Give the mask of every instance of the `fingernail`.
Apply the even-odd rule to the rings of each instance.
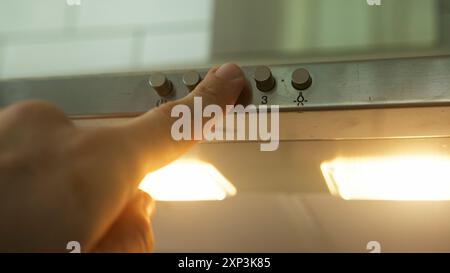
[[[230,63],[226,63],[219,67],[215,73],[215,75],[219,78],[229,81],[239,78],[241,78],[243,75],[242,71],[237,65]]]

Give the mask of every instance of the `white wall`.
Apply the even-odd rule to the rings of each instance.
[[[206,66],[213,62],[269,59],[279,60],[308,57],[315,55],[329,56],[362,52],[377,52],[383,50],[431,50],[439,43],[439,11],[443,13],[439,0],[382,0],[382,7],[369,7],[364,0],[157,0],[81,0],[81,6],[69,6],[66,2],[76,0],[0,0],[0,79],[4,78],[113,72],[196,66]]]
[[[210,30],[213,1],[205,0],[81,0],[81,6],[69,6],[65,0],[1,0],[0,5],[0,78],[10,78],[34,76],[62,75],[150,69],[165,67],[206,63],[209,58]]]

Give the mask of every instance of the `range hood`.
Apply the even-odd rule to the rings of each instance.
[[[199,160],[212,164],[242,192],[328,192],[330,188],[324,176],[322,164],[341,158],[412,157],[434,155],[449,156],[450,141],[450,56],[434,56],[430,57],[343,62],[272,65],[263,66],[271,71],[276,84],[270,92],[260,92],[254,78],[256,69],[262,66],[245,66],[244,70],[251,88],[240,102],[261,105],[262,100],[280,107],[279,149],[272,152],[261,152],[257,141],[231,141],[204,143],[194,148],[185,158]],[[138,115],[166,101],[181,98],[190,91],[183,83],[184,73],[194,71],[203,77],[207,70],[189,70],[163,71],[174,90],[170,96],[160,96],[150,85],[149,78],[154,72],[8,80],[0,82],[0,101],[3,106],[25,99],[42,99],[50,101],[59,106],[80,125],[85,126],[116,124]],[[307,89],[298,91],[292,83],[292,74],[299,68],[309,72],[312,82]]]
[[[448,105],[450,101],[450,91],[448,87],[450,83],[450,56],[445,56],[420,58],[326,63],[308,63],[243,67],[249,82],[250,92],[242,95],[240,103],[258,105],[278,105],[281,111],[290,112],[348,109],[362,109]],[[131,73],[33,79],[16,79],[2,81],[0,86],[1,106],[16,102],[22,99],[45,99],[58,105],[72,118],[102,118],[136,116],[167,101],[182,98],[191,91],[184,83],[187,73],[196,73],[201,79],[206,73],[206,69],[188,69],[180,71],[167,71],[163,73],[152,71],[137,73]],[[258,89],[255,77],[258,68],[264,68],[270,73],[275,85],[266,92]],[[150,78],[156,73],[172,84],[170,93],[160,95],[152,85]],[[307,85],[305,88],[295,87],[296,73],[300,70],[305,73]]]

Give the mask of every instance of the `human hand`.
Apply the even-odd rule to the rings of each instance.
[[[150,196],[138,190],[139,183],[146,174],[171,162],[187,151],[196,141],[173,141],[170,131],[174,120],[170,115],[173,105],[184,104],[193,109],[194,96],[200,96],[205,104],[229,105],[235,103],[246,83],[243,72],[235,65],[228,64],[211,69],[196,89],[183,99],[165,104],[121,126],[98,128],[78,128],[56,107],[49,103],[38,101],[24,102],[12,105],[0,111],[0,203],[0,252],[55,252],[66,251],[65,247],[68,241],[79,241],[83,251],[114,252],[146,252],[152,250],[153,240],[149,213],[154,209],[154,203]]]

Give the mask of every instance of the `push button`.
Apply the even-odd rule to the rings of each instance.
[[[183,76],[183,82],[187,88],[191,91],[199,84],[201,80],[201,76],[197,72],[193,71],[187,71]]]
[[[268,92],[272,90],[275,86],[276,81],[275,80],[273,76],[269,67],[265,66],[260,66],[255,69],[254,74],[254,79],[256,83],[257,89],[263,92]]]
[[[170,95],[173,89],[173,86],[170,80],[168,80],[166,76],[164,74],[160,73],[155,73],[150,76],[149,83],[152,88],[159,94],[159,96],[165,97]]]
[[[292,75],[292,85],[295,89],[300,90],[305,90],[309,88],[312,84],[312,79],[309,72],[305,69],[302,68],[295,70]]]

